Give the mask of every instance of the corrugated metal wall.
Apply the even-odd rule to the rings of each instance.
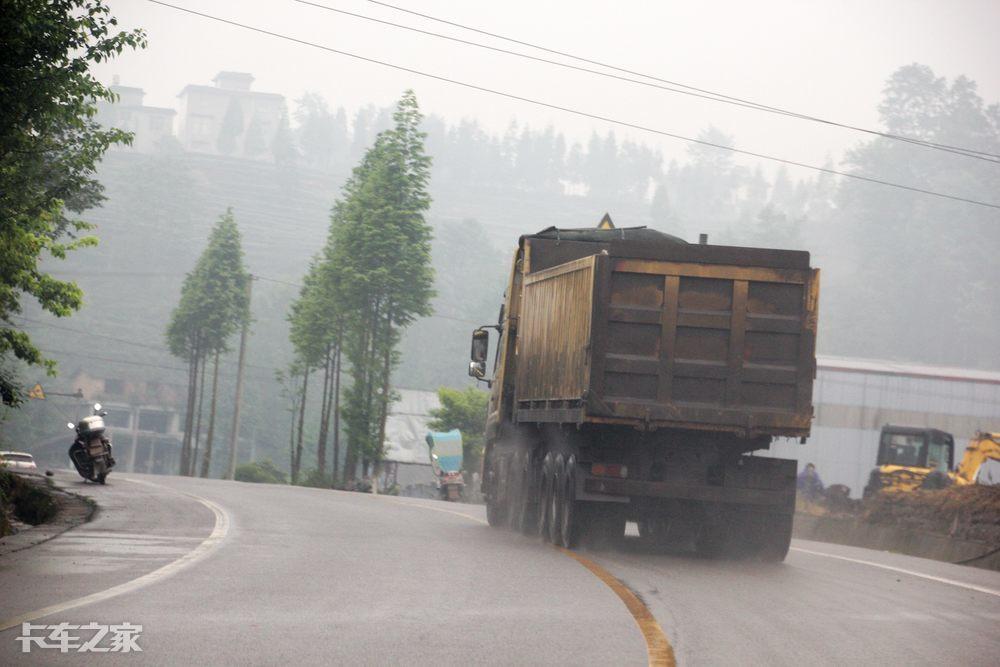
[[[875,464],[880,428],[886,424],[936,428],[952,433],[956,441],[955,463],[959,461],[970,437],[978,430],[1000,430],[1000,374],[895,364],[874,362],[853,363],[849,360],[821,360],[814,388],[815,417],[811,436],[804,446],[794,440],[779,439],[772,446],[768,456],[798,459],[800,471],[807,461],[814,463],[825,485],[839,483],[849,485],[853,497],[859,497]]]

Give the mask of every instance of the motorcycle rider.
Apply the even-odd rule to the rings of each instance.
[[[116,462],[113,456],[113,448],[110,439],[106,434],[102,417],[107,413],[100,410],[100,404],[95,404],[94,415],[81,420],[74,426],[70,424],[68,425],[76,430],[76,438],[69,449],[68,454],[78,473],[86,479],[94,479],[93,462],[88,447],[89,443],[98,437],[107,452],[107,467],[108,471],[115,466]]]

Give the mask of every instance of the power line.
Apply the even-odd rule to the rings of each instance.
[[[1000,210],[1000,204],[982,201],[921,188],[805,163],[689,137],[641,125],[530,98],[426,72],[323,45],[283,34],[156,0],[147,0],[148,2],[225,24],[370,63],[474,90],[624,127],[757,158],[893,188]]]
[[[190,369],[174,366],[169,366],[147,362],[134,361],[97,356],[89,353],[82,355],[77,351],[71,351],[46,348],[42,348],[41,351],[46,354],[67,355],[78,359],[82,359],[100,361],[111,363],[154,368],[164,370],[188,373]],[[254,376],[254,379],[262,381],[269,381],[273,378],[268,378],[261,376]],[[231,373],[224,373],[220,371],[220,375],[224,375],[228,377],[232,377]],[[257,366],[253,368],[268,370],[275,370]]]
[[[288,281],[272,278],[270,278],[254,274],[254,276],[256,279],[298,288],[303,288],[304,286],[300,284],[294,283]]]
[[[110,340],[119,343],[151,350],[162,353],[170,353],[168,348],[160,346],[156,346],[104,334],[62,326],[19,316],[20,320],[45,328],[55,329],[75,334]],[[251,364],[245,364],[249,368],[266,371],[274,371],[278,369],[267,367]],[[96,358],[88,353],[86,354],[77,356],[84,356],[88,358]],[[176,369],[174,366],[169,368]]]
[[[715,101],[801,119],[940,150],[999,164],[1000,155],[984,151],[945,144],[856,126],[760,103],[663,78],[550,48],[426,14],[377,0],[366,0],[370,3],[425,19],[575,60],[686,89],[680,90],[655,86],[662,89]],[[492,50],[606,76],[612,75],[530,56],[419,29],[347,12],[304,0],[293,1],[394,26]],[[643,84],[624,77],[622,80]]]
[[[442,319],[472,324],[477,326],[480,324],[476,321],[470,320],[452,316],[443,315],[435,313],[424,317],[428,319]],[[255,274],[255,278],[267,281],[285,285],[302,289],[305,285],[282,280],[260,276]]]
[[[27,318],[19,317],[24,321],[56,329],[77,333],[107,338],[123,343],[165,351],[166,349],[95,333],[76,330]],[[147,276],[160,277],[181,277],[187,275],[178,273],[174,274],[154,272],[127,272],[117,273],[111,272],[106,275],[126,275],[134,277],[143,277]],[[304,285],[289,281],[253,274],[254,279],[280,284],[301,289]],[[425,317],[425,319],[442,319],[471,324],[478,326],[479,322],[452,316],[442,315],[436,313]],[[59,272],[52,275],[61,275],[69,277],[84,276],[99,277],[105,275],[99,272]],[[269,317],[264,320],[273,321]],[[256,367],[251,364],[247,367]]]

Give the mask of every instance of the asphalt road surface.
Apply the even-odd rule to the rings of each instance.
[[[632,540],[618,550],[582,551],[582,562],[538,540],[485,527],[482,507],[312,489],[154,476],[112,474],[108,486],[85,485],[65,474],[59,478],[68,489],[93,497],[101,507],[95,519],[45,543],[0,558],[0,627],[17,624],[0,632],[0,664],[45,664],[129,661],[156,664],[646,664],[651,623],[663,631],[680,665],[932,664],[995,665],[1000,657],[1000,573],[868,550],[797,541],[785,563],[776,565],[712,560],[645,552]],[[21,621],[39,624],[141,624],[140,653],[86,654],[36,646],[22,654]]]

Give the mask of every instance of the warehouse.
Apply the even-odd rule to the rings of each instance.
[[[1000,430],[1000,372],[907,364],[893,362],[818,356],[816,380],[813,393],[815,417],[811,436],[804,446],[791,439],[780,439],[772,444],[770,456],[799,459],[800,469],[808,462],[814,462],[825,484],[841,483],[849,486],[853,497],[859,497],[876,459],[879,431],[884,424],[936,428],[952,433],[956,442],[955,463],[960,459],[965,445],[977,431]]]

